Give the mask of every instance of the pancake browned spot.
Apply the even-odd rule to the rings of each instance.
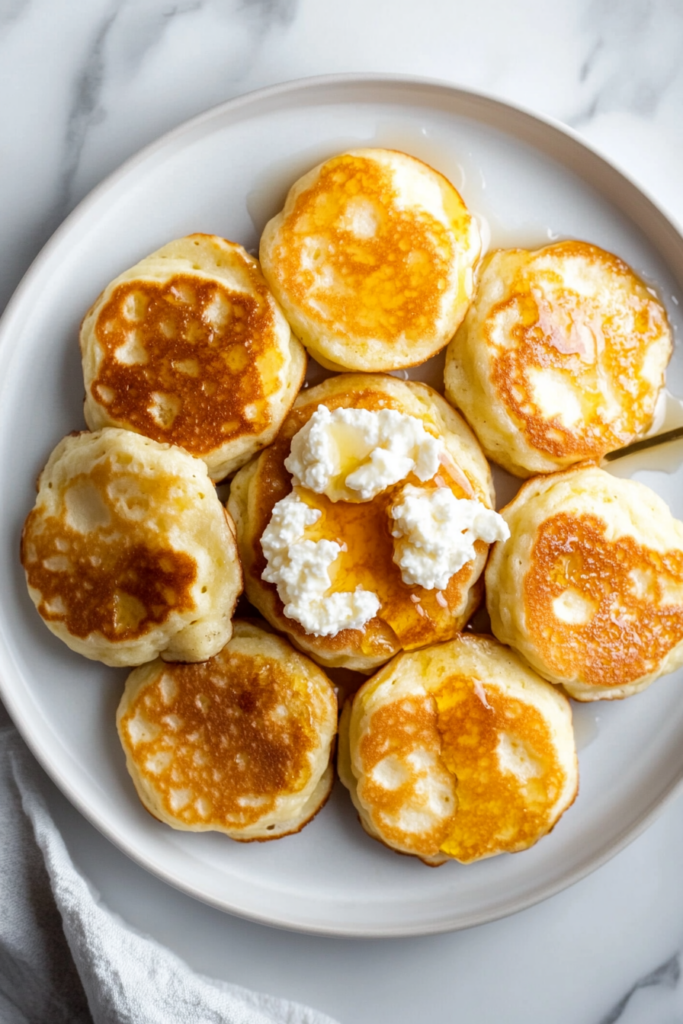
[[[345,709],[340,724],[339,775],[350,792],[364,828],[372,836],[400,852],[414,854],[433,866],[451,858],[467,863],[501,853],[525,850],[549,832],[576,796],[578,782],[577,763],[568,699],[534,673],[516,654],[489,637],[470,634],[413,653],[399,655],[365,683]]]
[[[556,807],[568,783],[570,773],[558,749],[553,729],[542,712],[529,701],[523,690],[517,696],[499,685],[494,670],[489,678],[478,680],[459,675],[447,676],[433,692],[437,709],[437,727],[442,739],[442,759],[457,780],[457,814],[451,835],[441,844],[441,851],[465,863],[500,852],[512,852],[529,847],[550,830],[557,817]]]
[[[197,562],[189,555],[160,543],[153,521],[144,519],[139,523],[135,543],[127,545],[121,541],[130,531],[130,519],[106,494],[114,473],[112,462],[108,460],[72,478],[63,493],[61,506],[56,515],[46,516],[41,508],[34,508],[27,518],[22,539],[22,557],[29,587],[41,595],[37,610],[46,621],[61,622],[72,636],[84,639],[95,631],[110,642],[138,639],[154,625],[165,622],[171,611],[186,612],[196,609],[191,590],[197,575]],[[153,481],[154,500],[166,503],[171,499],[175,481],[170,478]],[[141,510],[148,511],[147,480],[142,479],[137,498]],[[97,530],[83,530],[85,514]]]
[[[239,246],[214,236],[196,235],[170,243],[123,274],[108,287],[85,318],[80,332],[86,385],[86,419],[91,427],[110,425],[131,429],[159,441],[177,444],[206,461],[213,479],[221,479],[272,439],[304,376],[305,358],[269,290],[256,261]]]
[[[220,653],[201,665],[168,664],[159,660],[134,671],[129,678],[116,720],[130,771],[143,804],[157,817],[176,828],[198,831],[219,830],[241,840],[270,839],[299,830],[325,802],[331,785],[330,750],[336,727],[336,702],[332,686],[323,672],[286,642],[251,623],[236,621],[232,640]]]
[[[596,459],[626,444],[650,425],[672,347],[672,337],[664,307],[656,295],[620,258],[585,242],[567,241],[532,252],[518,249],[494,252],[484,262],[475,299],[448,351],[445,377],[447,397],[464,413],[489,456],[519,476],[552,471],[586,459]]]
[[[459,194],[443,176],[416,159],[394,151],[366,149],[342,154],[313,169],[292,187],[283,212],[266,225],[259,252],[265,274],[298,336],[324,366],[362,370],[384,370],[420,363],[446,345],[463,316],[471,296],[472,272],[480,247],[478,231]]]
[[[597,516],[560,513],[544,521],[539,527],[523,586],[529,635],[543,660],[555,675],[568,676],[578,672],[586,684],[602,688],[626,685],[655,671],[670,650],[683,641],[683,549],[659,552],[626,535],[611,541],[606,535],[606,522]],[[567,623],[568,592],[575,595],[573,603],[576,609]],[[563,602],[564,618],[558,615],[555,601]]]
[[[655,679],[683,664],[683,524],[673,518],[664,502],[640,483],[616,478],[595,466],[586,466],[529,481],[503,512],[511,532],[510,540],[494,546],[486,573],[488,604],[493,630],[497,637],[517,648],[544,677],[563,686],[578,700],[621,698],[642,690]]]
[[[172,441],[195,454],[211,451],[241,433],[256,434],[269,423],[263,407],[263,388],[257,365],[258,345],[251,339],[262,338],[272,327],[272,312],[268,305],[248,295],[240,295],[213,283],[177,274],[165,282],[130,282],[118,286],[99,314],[95,330],[103,355],[98,372],[90,387],[111,417],[124,422],[158,441]],[[130,320],[125,313],[134,304],[145,307],[144,318]],[[255,414],[248,419],[244,410],[255,402]],[[133,359],[131,333],[141,361]]]
[[[438,857],[442,844],[447,841],[452,830],[457,806],[456,781],[451,777],[441,757],[442,744],[432,701],[428,695],[416,693],[391,702],[375,711],[370,726],[360,740],[356,756],[362,765],[363,776],[357,785],[358,800],[371,809],[372,823],[388,845],[425,857]]]
[[[159,654],[188,661],[201,660],[218,650],[230,635],[230,619],[242,582],[231,520],[221,505],[203,463],[176,447],[163,445],[126,431],[111,428],[92,434],[86,432],[65,438],[52,454],[40,478],[37,501],[23,528],[21,555],[30,594],[47,626],[76,651],[109,664],[134,665]]]

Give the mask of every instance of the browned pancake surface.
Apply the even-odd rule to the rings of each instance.
[[[369,834],[404,853],[412,853],[434,866],[450,858],[467,863],[502,853],[524,851],[548,833],[576,796],[578,783],[577,760],[568,699],[534,673],[518,655],[488,636],[462,634],[450,642],[399,655],[363,685],[342,715],[340,726],[339,772]]]
[[[141,721],[147,735],[135,747],[135,770],[154,792],[167,814],[189,828],[217,823],[236,829],[248,828],[272,812],[282,794],[301,791],[311,778],[310,754],[318,743],[314,713],[310,708],[306,682],[274,658],[243,654],[226,649],[206,663],[194,665],[173,664],[150,685],[142,688],[118,722],[122,736],[138,736]]]
[[[588,684],[604,687],[622,686],[654,671],[671,649],[683,640],[683,606],[679,598],[683,590],[683,551],[658,552],[625,535],[614,540],[606,538],[606,523],[597,516],[563,513],[550,517],[541,524],[533,544],[529,569],[525,577],[523,597],[530,639],[549,668],[560,676],[578,677]],[[570,588],[586,602],[587,622],[568,625],[553,612],[553,602]]]
[[[284,360],[273,339],[275,326],[267,288],[259,272],[245,261],[243,271],[250,276],[251,294],[231,289],[217,281],[180,273],[165,281],[139,279],[119,284],[96,318],[95,333],[103,355],[91,387],[93,396],[114,420],[155,439],[180,445],[197,456],[208,453],[237,437],[259,434],[269,426],[273,417],[264,399],[264,380],[275,380]]]
[[[37,609],[46,621],[63,623],[71,634],[84,639],[95,631],[114,643],[142,637],[152,626],[165,622],[172,611],[187,612],[196,606],[190,592],[198,571],[194,557],[160,543],[158,529],[144,517],[149,506],[173,506],[177,511],[191,507],[192,495],[183,494],[174,475],[141,475],[129,480],[123,456],[113,455],[94,466],[90,472],[74,476],[59,503],[57,514],[48,516],[38,507],[27,518],[22,538],[21,557],[29,585],[42,596]],[[124,509],[110,493],[117,481],[123,484]],[[135,518],[135,534],[131,542],[131,510]],[[83,530],[82,516],[94,529]]]
[[[498,852],[513,852],[528,847],[549,831],[557,816],[555,805],[567,782],[567,774],[558,756],[548,722],[536,707],[501,691],[492,680],[478,685],[470,678],[453,675],[442,682],[434,694],[437,708],[436,725],[442,740],[441,758],[457,780],[457,812],[450,835],[442,842],[441,851],[463,862],[469,862]],[[525,760],[530,760],[535,773],[525,780],[501,767],[497,753],[502,735],[509,737],[511,751],[522,750]]]
[[[390,170],[375,160],[355,154],[343,154],[325,163],[316,182],[299,195],[293,209],[280,226],[277,244],[271,258],[281,286],[311,322],[324,330],[333,330],[344,324],[355,334],[371,336],[390,345],[397,338],[420,340],[440,316],[442,293],[456,255],[452,232],[422,208],[406,208],[399,199]],[[366,238],[345,226],[345,217],[356,201],[372,209],[374,231]],[[328,288],[320,285],[318,264],[323,264],[335,283]],[[458,212],[465,231],[470,219],[464,207],[457,212],[452,203],[456,226]],[[315,242],[310,263],[311,239]]]
[[[660,302],[621,259],[587,243],[570,241],[540,251],[540,257],[552,251],[552,259],[569,264],[573,257],[594,265],[599,275],[611,274],[612,289],[607,306],[602,295],[588,296],[570,287],[558,272],[538,258],[518,272],[503,301],[491,308],[484,330],[489,335],[494,321],[515,320],[511,333],[513,344],[499,351],[492,363],[492,385],[531,446],[556,457],[595,458],[622,445],[647,423],[652,413],[653,383],[642,373],[648,347],[667,332],[666,314]],[[554,370],[572,391],[580,392],[583,417],[581,421],[566,427],[558,417],[549,419],[535,401],[528,374],[535,369],[542,371]],[[620,409],[618,419],[603,412],[606,378]],[[624,315],[620,314],[616,299],[623,293]],[[634,330],[624,328],[626,316],[633,319]]]
[[[451,834],[456,818],[457,799],[451,794],[452,815],[434,814],[430,809],[421,815],[421,804],[429,802],[430,776],[434,771],[434,762],[438,763],[444,776],[441,754],[442,739],[438,730],[433,700],[428,696],[411,695],[382,706],[372,714],[371,725],[359,743],[359,754],[365,775],[359,786],[359,794],[365,806],[371,808],[373,824],[379,829],[383,841],[422,857],[437,856]],[[389,787],[372,778],[378,767],[387,762],[399,767],[399,776]],[[402,822],[404,810],[408,805],[413,811],[411,828]],[[414,756],[416,750],[420,750],[420,761],[416,763]],[[416,816],[423,819],[416,828]]]

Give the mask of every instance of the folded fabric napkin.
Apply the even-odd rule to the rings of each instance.
[[[336,1024],[330,1017],[303,1006],[195,974],[183,961],[152,939],[139,934],[106,908],[76,869],[40,792],[45,778],[14,727],[0,728],[0,1022],[7,1024],[139,1024]]]

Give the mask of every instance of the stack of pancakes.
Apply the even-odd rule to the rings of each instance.
[[[76,652],[112,665],[133,666],[118,710],[118,730],[138,796],[151,815],[179,830],[218,830],[239,841],[274,839],[298,831],[318,812],[330,793],[338,701],[328,672],[342,667],[370,676],[344,706],[339,728],[339,772],[369,836],[432,865],[524,850],[550,831],[577,795],[578,772],[569,701],[624,698],[683,663],[683,527],[650,490],[606,474],[598,460],[649,429],[671,351],[671,333],[662,303],[622,260],[586,242],[567,241],[532,252],[516,249],[482,255],[477,223],[450,182],[414,157],[388,150],[359,149],[330,158],[292,185],[283,210],[263,230],[259,262],[236,243],[200,233],[170,242],[111,281],[80,325],[87,431],[60,441],[39,478],[38,498],[23,527],[22,556],[30,595],[48,628]],[[446,347],[445,398],[428,386],[390,375],[423,362]],[[498,517],[488,458],[528,481]],[[485,595],[494,637],[463,632]],[[333,374],[313,389],[305,386],[306,352]],[[234,474],[226,510],[214,485]],[[252,607],[232,620],[243,584]]]

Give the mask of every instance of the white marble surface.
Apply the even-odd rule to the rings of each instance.
[[[4,305],[33,257],[65,215],[96,183],[144,144],[204,108],[259,86],[307,75],[347,71],[379,71],[427,75],[498,95],[570,123],[641,183],[682,222],[680,168],[683,156],[683,7],[679,0],[484,0],[475,5],[455,0],[177,0],[0,0],[0,308]],[[314,1004],[347,1024],[410,1024],[427,1020],[477,1022],[670,1024],[683,1019],[683,984],[679,981],[683,931],[683,798],[671,803],[654,826],[605,867],[566,892],[515,917],[463,933],[419,939],[365,942],[314,938],[271,930],[223,915],[172,890],[134,865],[98,834],[46,783],[54,810],[76,860],[111,906],[137,927],[161,939],[201,972]]]

